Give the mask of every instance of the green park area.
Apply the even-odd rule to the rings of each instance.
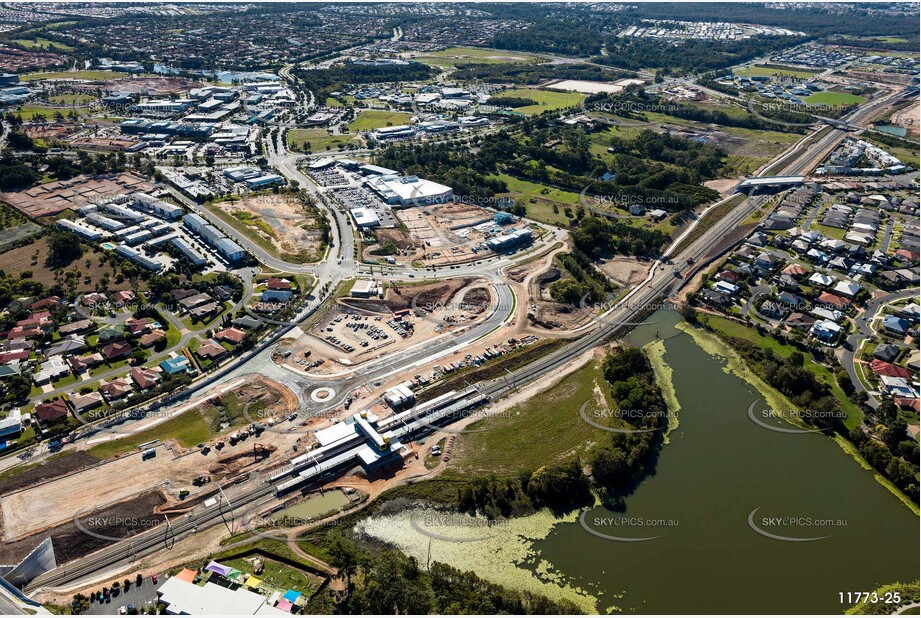
[[[532,99],[536,104],[516,108],[515,111],[528,115],[536,115],[548,111],[554,111],[577,106],[584,97],[583,93],[525,88],[501,91],[494,96]]]
[[[605,443],[606,432],[593,427],[579,417],[579,409],[586,402],[596,401],[599,391],[605,398],[607,407],[613,405],[608,399],[609,388],[602,374],[599,363],[592,362],[563,379],[540,396],[512,408],[508,413],[482,419],[470,426],[473,431],[464,435],[457,444],[453,465],[445,472],[445,478],[466,477],[484,473],[503,475],[512,475],[528,469],[532,470],[541,466],[558,464],[574,455],[584,456],[597,444]]]
[[[394,126],[408,123],[411,115],[405,112],[396,112],[377,110],[361,110],[356,119],[351,122],[348,126],[350,131],[364,131],[377,129],[389,126]]]
[[[541,61],[540,57],[528,54],[503,50],[462,47],[450,47],[443,50],[422,53],[413,57],[416,61],[440,67],[455,67],[470,64],[533,64]]]
[[[77,71],[39,72],[20,75],[20,80],[25,82],[39,80],[63,80],[67,79],[84,80],[97,80],[116,79],[125,77],[125,74],[111,71],[95,70],[79,70]]]
[[[770,66],[758,65],[737,69],[733,69],[733,74],[737,75],[750,77],[761,76],[771,77],[776,76],[782,76],[803,79],[808,79],[814,77],[819,71],[814,71],[803,69],[781,66]]]
[[[500,174],[490,177],[505,181],[509,191],[500,195],[500,197],[510,197],[526,208],[528,217],[536,220],[555,225],[568,225],[569,219],[565,215],[565,208],[575,209],[579,202],[579,194],[516,178],[506,174]]]
[[[32,39],[14,39],[12,42],[21,46],[26,49],[33,50],[39,50],[62,51],[69,52],[74,50],[75,48],[69,45],[46,39],[39,37]]]
[[[810,104],[821,105],[859,105],[865,101],[865,97],[844,92],[826,91],[813,94],[806,98],[805,101]]]
[[[293,129],[288,132],[287,136],[288,148],[295,151],[300,151],[321,152],[329,150],[333,151],[346,148],[349,143],[354,139],[354,135],[330,135],[325,129],[320,128],[316,129]]]

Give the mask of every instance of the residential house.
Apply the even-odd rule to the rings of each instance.
[[[142,390],[146,390],[155,386],[160,382],[161,378],[160,374],[162,370],[158,367],[152,368],[135,367],[130,370],[130,375],[135,384]]]
[[[98,392],[91,392],[84,395],[70,395],[70,402],[74,409],[75,414],[80,414],[84,412],[98,407],[104,404],[104,400],[102,394]]]
[[[788,316],[785,322],[789,327],[798,329],[799,330],[810,330],[813,326],[815,322],[815,319],[805,313],[795,312]]]
[[[877,359],[873,359],[870,364],[871,371],[876,374],[881,376],[900,377],[907,379],[911,379],[913,375],[912,371],[906,368],[884,361]]]
[[[816,339],[824,343],[829,344],[833,343],[837,338],[841,331],[841,327],[835,322],[825,320],[821,320],[815,322],[810,332]]]
[[[61,356],[54,356],[49,358],[39,366],[39,371],[33,374],[32,378],[36,385],[41,386],[52,382],[71,374],[70,366],[65,362]]]
[[[103,382],[99,385],[99,390],[109,402],[121,399],[128,395],[132,391],[133,385],[132,381],[126,378],[116,378],[109,381]]]
[[[851,300],[828,292],[824,292],[818,296],[817,302],[819,303],[841,309],[846,308],[851,304]]]
[[[155,345],[161,341],[166,341],[166,332],[160,329],[155,329],[150,332],[141,336],[139,339],[139,344],[144,348],[148,348]]]
[[[69,408],[66,402],[61,399],[57,399],[47,402],[43,402],[35,405],[33,409],[33,415],[45,424],[54,422],[61,419],[66,418],[69,414]]]
[[[180,355],[165,360],[158,364],[162,370],[171,375],[174,375],[187,372],[190,370],[190,366],[189,359],[184,355]]]
[[[214,338],[218,341],[225,341],[230,343],[236,345],[242,342],[247,334],[243,331],[237,328],[230,327],[219,331],[214,334]]]
[[[74,373],[79,374],[85,370],[102,364],[105,360],[99,352],[81,356],[72,356],[67,359]]]
[[[893,315],[886,315],[882,321],[882,328],[890,333],[901,336],[905,336],[910,326],[908,319],[898,317]]]
[[[102,350],[102,355],[108,362],[120,360],[128,357],[132,354],[133,350],[132,346],[125,341],[118,341],[105,346]]]
[[[882,384],[882,390],[893,397],[912,398],[916,398],[917,395],[911,385],[906,378],[900,377],[892,377],[883,375],[879,377]]]
[[[211,360],[213,361],[221,358],[227,354],[227,350],[212,338],[204,341],[200,347],[196,350],[196,354],[201,358]]]
[[[72,355],[84,349],[85,345],[85,341],[84,337],[80,335],[72,334],[60,341],[52,344],[43,351],[47,357],[63,355]]]
[[[849,298],[854,298],[860,291],[860,286],[850,281],[840,281],[833,289],[834,292],[842,296]]]
[[[95,326],[94,322],[88,319],[84,319],[59,326],[59,331],[61,335],[66,336],[72,334],[84,333],[90,330]]]
[[[900,348],[894,345],[885,343],[879,343],[873,352],[873,357],[880,360],[891,363],[897,358],[900,352]]]
[[[106,324],[100,330],[98,336],[98,342],[103,343],[109,341],[113,341],[121,339],[124,337],[124,330],[122,326],[117,324]]]

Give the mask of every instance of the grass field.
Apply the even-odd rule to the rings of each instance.
[[[20,81],[26,81],[62,79],[73,79],[94,80],[115,79],[125,77],[125,74],[111,71],[93,70],[82,70],[80,71],[38,72],[20,75]]]
[[[790,77],[807,79],[812,77],[820,71],[811,71],[789,67],[771,67],[759,65],[737,70],[733,69],[733,74],[737,75],[750,77],[755,76],[773,76],[778,75]]]
[[[425,52],[413,58],[414,60],[439,67],[455,67],[470,64],[500,64],[505,63],[530,64],[542,61],[539,57],[527,54],[502,50],[485,49],[462,47],[451,47],[443,50],[431,52]]]
[[[840,92],[827,91],[825,92],[819,92],[809,96],[805,100],[808,104],[825,105],[843,105],[860,104],[866,101],[864,97],[848,93]]]
[[[586,95],[576,92],[569,92],[524,88],[503,91],[496,94],[496,96],[507,97],[519,97],[535,100],[537,104],[517,108],[514,110],[527,115],[536,115],[544,112],[557,110],[577,106]]]
[[[395,112],[376,110],[362,110],[356,119],[349,124],[349,131],[363,131],[381,128],[388,126],[394,126],[408,123],[411,115],[405,112]]]
[[[717,334],[742,339],[755,344],[764,349],[770,350],[780,357],[787,358],[797,350],[794,346],[783,344],[773,338],[760,335],[754,330],[731,320],[715,316],[706,316],[707,323]],[[847,397],[837,384],[832,371],[823,365],[816,362],[807,353],[804,367],[814,374],[819,381],[828,385],[832,394],[839,402],[843,411],[848,415],[844,423],[849,429],[858,425],[863,420],[863,415],[859,408]]]
[[[46,120],[52,121],[58,111],[66,117],[71,111],[76,111],[77,115],[86,116],[86,110],[67,108],[59,108],[41,105],[24,105],[13,113],[21,118],[25,122],[29,122],[39,115],[44,116]]]
[[[27,49],[33,50],[38,48],[43,49],[49,49],[52,51],[64,51],[69,52],[74,50],[75,48],[66,44],[53,41],[39,37],[32,39],[16,39],[11,41]]]
[[[84,104],[96,100],[95,96],[87,94],[66,93],[68,94],[63,94],[49,97],[48,100],[53,103],[64,104]]]
[[[462,435],[455,450],[455,457],[445,474],[449,476],[467,477],[479,473],[494,473],[498,475],[512,475],[522,471],[560,462],[574,455],[586,454],[599,444],[607,444],[610,438],[607,432],[593,427],[580,418],[579,409],[587,400],[593,406],[599,405],[594,392],[597,385],[607,400],[609,389],[597,362],[591,362],[581,369],[564,378],[555,386],[539,396],[512,408],[500,416],[482,419],[468,428],[482,431]]]
[[[256,577],[264,582],[264,584],[283,591],[291,589],[308,594],[317,588],[317,582],[309,577],[304,571],[270,559],[264,559],[262,573]],[[242,558],[222,560],[222,564],[235,568],[244,573],[253,573],[253,564]]]
[[[287,141],[289,149],[300,151],[306,150],[306,144],[309,143],[311,152],[320,152],[328,150],[336,150],[343,149],[356,137],[352,135],[329,135],[325,129],[291,129],[287,135]]]
[[[555,225],[568,224],[569,219],[565,216],[564,211],[566,207],[574,208],[579,202],[579,194],[515,178],[506,174],[500,174],[492,177],[500,179],[507,184],[509,191],[501,196],[506,197],[511,197],[526,208],[528,217],[535,220]],[[558,212],[554,212],[555,205]]]
[[[210,426],[208,422],[197,409],[192,409],[144,431],[123,438],[102,443],[89,449],[88,454],[101,459],[109,458],[119,453],[135,449],[139,445],[152,440],[158,439],[162,441],[174,439],[184,448],[189,448],[208,439],[211,434]]]

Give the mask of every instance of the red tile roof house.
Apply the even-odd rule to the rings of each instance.
[[[17,350],[0,353],[0,364],[7,364],[12,362],[23,361],[27,360],[31,354],[30,350],[27,349],[23,350]]]
[[[125,341],[120,341],[105,346],[102,350],[102,354],[105,359],[109,361],[122,359],[131,355],[133,350],[131,345]]]
[[[214,339],[221,341],[226,341],[235,345],[240,343],[244,340],[246,333],[239,329],[230,327],[214,333]]]
[[[292,286],[291,282],[285,279],[277,278],[270,278],[266,284],[268,289],[277,290],[291,290]]]
[[[38,326],[27,327],[21,326],[16,326],[5,334],[4,338],[9,339],[25,338],[28,339],[39,337],[45,332]]]
[[[156,386],[160,380],[160,372],[152,369],[136,367],[131,369],[130,373],[131,377],[140,389],[144,390]]]
[[[83,372],[84,369],[94,367],[104,362],[104,357],[99,353],[94,353],[81,356],[71,356],[66,359],[69,364],[75,373],[79,374]]]
[[[739,281],[740,277],[736,272],[729,270],[724,270],[718,274],[716,278],[719,280],[726,281],[730,283],[735,283]]]
[[[901,377],[909,380],[913,377],[913,372],[906,368],[887,362],[877,359],[873,359],[870,363],[870,367],[873,373],[874,373],[891,377]]]
[[[160,329],[155,329],[150,332],[140,337],[139,342],[142,347],[147,348],[157,344],[158,342],[166,339],[166,335],[164,331]]]
[[[124,307],[128,303],[136,298],[135,293],[131,290],[124,290],[112,293],[112,298],[116,305],[120,307]]]
[[[99,390],[105,397],[109,401],[114,401],[122,398],[128,395],[133,389],[133,382],[126,378],[117,378],[100,384]]]
[[[852,304],[850,300],[840,296],[826,292],[824,292],[818,297],[817,301],[820,303],[833,306],[837,308],[845,308]]]
[[[199,357],[206,359],[215,360],[220,358],[227,354],[227,350],[213,339],[210,339],[203,342],[196,352]]]
[[[39,327],[46,331],[53,329],[54,325],[50,312],[46,311],[34,313],[27,318],[16,322],[16,326],[29,327]]]
[[[128,333],[132,335],[139,335],[148,332],[151,328],[154,321],[150,318],[140,318],[138,319],[130,319],[125,322],[125,327]]]
[[[35,406],[32,413],[44,423],[52,422],[67,417],[69,413],[69,407],[65,401],[60,399],[52,401],[40,403]]]
[[[56,309],[62,307],[63,305],[59,296],[53,296],[34,302],[28,306],[29,310],[34,311],[42,309]]]
[[[800,265],[795,263],[791,263],[786,267],[782,271],[782,273],[795,277],[804,275],[808,273],[809,271]]]

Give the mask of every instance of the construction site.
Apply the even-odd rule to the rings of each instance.
[[[302,435],[266,434],[267,428],[286,419],[297,407],[297,397],[284,386],[258,376],[225,393],[214,393],[177,417],[182,427],[174,436],[140,443],[131,435],[103,431],[36,468],[30,468],[21,475],[9,475],[0,486],[3,543],[0,554],[8,560],[19,559],[47,536],[72,559],[98,549],[98,536],[124,538],[165,520],[163,515],[180,515],[218,495],[221,487],[247,481],[252,473],[280,464],[300,441]],[[187,428],[203,423],[207,439],[191,445],[185,442],[193,435]],[[172,420],[164,419],[164,428]]]

